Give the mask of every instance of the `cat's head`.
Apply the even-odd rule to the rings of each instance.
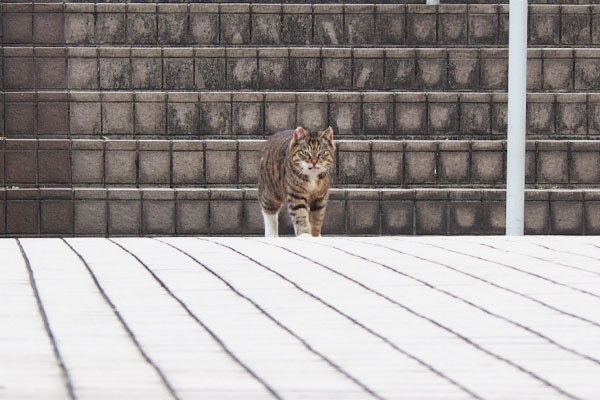
[[[318,175],[327,171],[334,161],[335,153],[335,145],[333,139],[333,129],[330,127],[317,133],[310,133],[302,127],[297,127],[294,132],[290,145],[290,153],[294,166],[303,173],[307,175]]]

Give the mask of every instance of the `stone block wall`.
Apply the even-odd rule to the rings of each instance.
[[[438,92],[360,92],[354,91],[332,92],[291,92],[257,91],[247,92],[225,91],[214,92],[132,91],[63,91],[4,92],[0,99],[0,106],[3,110],[2,135],[8,138],[93,138],[97,136],[163,139],[174,138],[253,139],[264,138],[280,130],[301,125],[312,130],[331,124],[339,138],[358,139],[501,139],[505,138],[507,121],[507,97],[505,93],[489,92],[468,93]],[[528,93],[527,130],[531,140],[573,139],[593,139],[600,135],[600,96],[596,93],[532,93]]]
[[[253,235],[262,233],[262,218],[256,199],[256,189],[208,189],[100,188],[53,189],[0,189],[0,207],[3,211],[0,234],[11,236],[85,236],[190,235]],[[324,227],[324,234],[341,235],[449,235],[504,234],[505,199],[503,190],[430,189],[332,189]],[[600,190],[527,190],[526,195],[526,213],[525,226],[527,234],[577,234],[600,235]],[[280,217],[282,235],[294,232],[285,211]]]
[[[201,186],[214,187],[225,185],[257,185],[259,160],[264,140],[171,140],[33,139],[7,139],[0,142],[0,182],[8,186],[31,187],[42,185],[49,187],[71,186],[80,187],[90,186],[95,187],[124,185],[168,188]],[[506,158],[506,142],[497,140],[454,141],[414,140],[341,140],[337,142],[336,162],[331,172],[334,184],[339,187],[369,187],[373,188],[461,186],[466,187],[502,187],[505,182]],[[562,184],[572,187],[600,187],[600,141],[531,141],[527,143],[526,172],[526,183],[538,187]]]

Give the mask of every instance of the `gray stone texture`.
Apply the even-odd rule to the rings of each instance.
[[[177,233],[182,235],[191,234],[206,234],[210,233],[209,226],[209,202],[204,200],[182,200],[177,200],[177,208],[176,225]]]
[[[227,58],[227,68],[228,86],[232,89],[255,89],[256,87],[258,76],[258,66],[257,59],[252,57],[236,57],[236,58]]]
[[[194,86],[194,63],[192,58],[164,58],[163,69],[164,88],[168,90],[179,90],[192,89]]]
[[[108,235],[139,235],[142,231],[142,219],[141,200],[112,200],[108,202]]]
[[[38,135],[67,135],[69,131],[69,119],[68,102],[52,102],[38,102]]]
[[[93,13],[66,13],[65,16],[64,37],[65,43],[72,44],[79,44],[94,43],[95,35],[95,22]]]
[[[131,62],[132,87],[135,89],[156,90],[163,88],[162,77],[162,62],[160,58],[133,58]]]
[[[158,14],[158,40],[160,44],[171,44],[176,45],[186,44],[188,40],[188,19],[186,14],[172,13],[174,14]]]
[[[72,178],[74,184],[102,184],[104,180],[104,155],[102,151],[96,150],[73,150],[71,156],[72,168]]]
[[[222,8],[212,4],[159,4],[138,4],[129,7],[116,3],[104,3],[94,9],[86,4],[69,3],[64,7],[31,8],[20,4],[7,8],[3,19],[5,42],[11,44],[57,44],[63,41],[63,19],[65,24],[64,38],[67,43],[83,43],[82,40],[96,40],[100,43],[165,44],[218,44],[220,36],[222,44],[278,44],[282,43],[308,44],[312,38],[311,32],[314,24],[316,44],[366,44],[373,43],[391,45],[403,44],[424,45],[507,45],[508,16],[506,7],[493,4],[444,4],[436,8],[428,8],[423,5],[386,4],[370,5],[340,5],[316,4],[314,8],[309,5],[252,5],[225,4]],[[586,45],[598,43],[598,12],[590,7],[565,5],[561,7],[534,4],[530,7],[529,40],[533,45]],[[290,35],[293,27],[298,34]]]
[[[142,204],[142,213],[143,217],[142,224],[142,229],[144,234],[152,234],[171,235],[175,234],[175,227],[176,223],[175,214],[175,202],[166,200],[144,200]]]
[[[36,103],[27,101],[28,102],[19,102],[11,103],[7,102],[4,104],[5,120],[5,134],[7,137],[16,136],[33,136],[36,134],[37,122],[36,124],[37,107]]]
[[[449,206],[449,234],[454,235],[476,235],[481,233],[482,231],[483,207],[481,201],[450,201]]]
[[[96,43],[101,44],[123,44],[127,42],[126,33],[126,14],[116,13],[100,13],[96,19]]]
[[[36,48],[35,55],[28,48],[5,48],[3,59],[3,82],[8,89],[65,89],[65,82],[70,89],[123,89],[131,87],[143,89],[190,90],[194,88],[216,90],[239,89],[257,89],[270,90],[281,89],[372,90],[477,91],[507,90],[508,62],[506,49],[422,48],[391,48],[379,49],[357,48],[304,48],[292,47],[255,49],[215,47],[207,48],[182,48],[172,49],[165,45],[164,49],[135,47],[102,47],[98,50],[90,47],[48,48]],[[596,49],[529,49],[528,75],[528,90],[600,90],[598,75],[600,52]],[[194,73],[199,82],[194,84]]]
[[[71,89],[99,89],[98,70],[98,60],[95,58],[85,58],[69,58],[67,68],[67,87]]]
[[[507,74],[508,6],[497,4],[444,4],[433,7],[420,4],[325,4],[97,3],[32,4],[8,2],[2,5],[2,51],[0,63],[0,135],[0,175],[0,235],[261,234],[263,228],[255,193],[262,140],[275,132],[301,125],[313,132],[331,125],[339,142],[333,173],[334,185],[323,232],[341,234],[504,234],[504,201],[507,113],[506,100]],[[596,5],[531,4],[529,18],[528,88],[526,175],[527,191],[526,232],[540,234],[595,234],[600,232],[600,196],[591,188],[600,185],[600,149],[595,141],[600,132],[600,53],[600,13]],[[293,231],[283,211],[281,233]]]
[[[104,102],[102,108],[102,119],[103,133],[108,134],[112,134],[127,135],[133,133],[133,104],[128,102]]]
[[[72,235],[74,230],[73,219],[73,200],[56,200],[42,200],[40,206],[40,232],[43,236],[45,234],[60,235]]]
[[[225,102],[201,102],[199,106],[199,131],[204,134],[217,136],[224,135],[229,135],[231,132],[231,103]]]
[[[216,200],[211,202],[210,213],[210,230],[212,234],[242,234],[242,200]]]
[[[343,16],[339,14],[327,14],[314,14],[314,44],[327,45],[338,45],[343,43],[343,35],[344,31],[343,22]]]
[[[127,17],[127,43],[136,45],[141,44],[146,44],[148,45],[157,43],[157,36],[158,32],[157,19],[154,14],[143,14],[145,13],[134,14],[130,13]]]
[[[131,86],[131,67],[129,58],[100,58],[99,63],[100,89],[105,90],[129,89]]]
[[[188,103],[170,102],[167,106],[167,131],[169,135],[192,135],[198,133],[198,105],[195,103]]]
[[[232,124],[232,133],[235,135],[255,135],[262,136],[264,130],[263,111],[264,108],[262,102],[234,102],[232,105],[232,113],[233,117]]]
[[[190,44],[217,44],[219,39],[219,18],[218,14],[207,14],[197,13],[190,16],[190,25],[191,31]]]
[[[399,234],[412,235],[414,232],[414,203],[410,201],[395,200],[397,201],[384,201],[381,205],[381,216],[382,234],[391,235]]]
[[[107,204],[106,200],[79,200],[74,202],[74,234],[79,235],[83,235],[98,236],[107,234],[107,224],[108,220],[107,215]]]
[[[35,235],[39,233],[39,202],[36,200],[14,200],[6,202],[6,233],[9,235]]]
[[[310,13],[288,14],[287,13],[283,15],[282,22],[282,27],[281,40],[282,44],[308,45],[312,43],[312,16]]]
[[[264,141],[199,140],[178,140],[173,142],[158,140],[129,141],[125,140],[46,140],[42,141],[10,139],[0,152],[4,173],[0,173],[7,184],[99,184],[138,183],[143,185],[246,184],[256,184],[258,171],[258,160]],[[339,140],[338,155],[332,174],[336,185],[399,187],[403,185],[418,186],[440,184],[454,187],[461,185],[504,186],[505,143],[500,141],[409,141],[405,143],[392,141],[373,141],[370,147],[368,142]],[[526,177],[527,184],[552,185],[559,183],[583,186],[600,184],[598,145],[593,141],[555,142],[527,142]]]
[[[196,58],[195,63],[195,85],[197,89],[204,90],[212,90],[226,87],[225,70],[226,72],[226,62],[224,57],[212,57],[210,58]]]
[[[252,15],[252,32],[251,43],[256,44],[270,45],[271,44],[281,44],[281,27],[282,27],[280,14],[262,13]]]
[[[422,200],[416,202],[415,207],[416,228],[415,233],[418,235],[443,235],[447,234],[448,216],[448,205],[446,201],[442,200]]]
[[[250,43],[250,28],[249,30],[250,19],[248,14],[221,14],[221,42],[225,44],[234,44],[238,45]]]
[[[363,103],[363,132],[367,135],[380,136],[391,135],[393,132],[393,108],[391,103]]]

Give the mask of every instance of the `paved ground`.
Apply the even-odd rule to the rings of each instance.
[[[600,398],[600,237],[402,237],[302,239],[287,238],[269,241],[259,238],[231,238],[7,239],[0,239],[0,399],[42,398],[47,399],[223,399],[286,398],[351,399],[375,398],[438,399],[497,398],[507,399]]]

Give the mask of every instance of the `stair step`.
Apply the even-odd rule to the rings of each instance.
[[[313,4],[305,1],[268,1],[251,4],[203,1],[199,4],[194,2],[133,2],[125,1],[28,3],[12,0],[3,3],[5,44],[89,44],[98,43],[151,45],[156,44],[192,45],[197,44],[307,44],[334,45],[353,44],[425,45],[508,44],[508,5],[508,1],[481,0],[477,1],[455,0],[439,5],[426,5],[419,1],[388,1],[368,2],[350,1]],[[598,10],[591,6],[596,1],[586,0],[556,1],[538,0],[529,2],[530,25],[529,36],[532,45],[586,45],[598,43]],[[432,28],[428,30],[415,29],[423,23]]]
[[[158,48],[109,47],[7,47],[3,49],[4,77],[4,88],[8,90],[43,89],[108,90],[305,90],[414,90],[474,91],[507,90],[508,50],[501,48],[361,48],[285,47],[237,48],[214,47]],[[528,53],[528,90],[566,90],[591,91],[600,89],[600,48],[580,49],[563,48],[559,49],[530,49]]]
[[[149,235],[241,235],[262,234],[263,230],[256,189],[140,189],[120,188],[98,189],[0,189],[0,234],[4,236],[52,236],[69,235],[86,236],[119,235],[126,236]],[[505,193],[501,190],[429,189],[332,189],[324,223],[324,234],[372,235],[377,234],[504,234]],[[583,190],[526,190],[525,232],[529,234],[600,234],[600,190],[587,189]],[[288,216],[282,211],[280,232],[287,234],[292,232]]]
[[[197,45],[240,45],[244,44],[295,45],[413,45],[506,45],[508,41],[508,5],[488,4],[443,4],[439,6],[415,4],[191,4],[55,3],[51,4],[4,4],[4,43],[45,45],[68,44]],[[529,41],[530,45],[591,45],[600,43],[600,11],[587,5],[530,5]],[[430,29],[417,29],[424,24]]]
[[[502,45],[508,44],[508,4],[445,4],[438,6],[419,4],[199,4],[129,4],[119,3],[97,4],[91,3],[11,4],[4,4],[4,43],[45,45],[70,44],[196,45],[236,45],[245,44],[302,45]],[[530,5],[529,12],[531,16],[529,35],[530,45],[588,45],[600,43],[600,24],[597,17],[599,11],[587,5]],[[431,29],[415,29],[421,25],[427,25]]]
[[[11,186],[117,186],[122,185],[146,187],[239,186],[256,185],[258,177],[260,153],[265,141],[259,140],[181,140],[177,141],[129,140],[8,140],[0,141],[0,160],[4,160],[4,171],[0,175],[0,184]],[[400,187],[453,186],[502,187],[505,183],[505,141],[359,141],[339,140],[336,164],[331,171],[335,187],[361,186],[380,187]],[[600,185],[600,141],[528,141],[527,146],[526,183],[532,185],[572,187]]]
[[[436,138],[473,139],[497,139],[506,137],[506,93],[485,92],[481,93],[343,92],[304,93],[300,92],[117,92],[41,91],[37,92],[5,92],[0,98],[0,136],[13,137],[63,137],[96,138],[100,135],[116,138],[264,138],[272,133],[301,125],[310,130],[322,129],[330,124],[339,138],[378,139],[432,139]],[[596,138],[600,133],[600,93],[528,93],[528,138],[533,139],[573,139]]]

